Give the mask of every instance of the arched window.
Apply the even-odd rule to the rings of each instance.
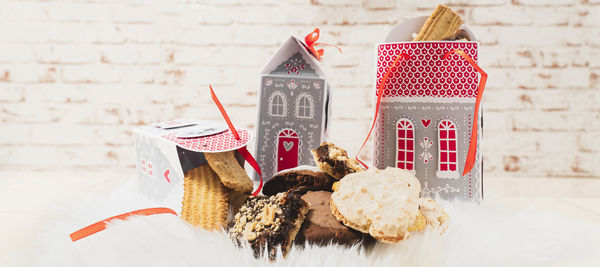
[[[459,177],[458,167],[457,140],[457,129],[455,125],[452,121],[448,120],[442,120],[438,126],[438,169],[437,176],[440,178],[455,178],[455,179]]]
[[[314,117],[314,106],[312,97],[308,94],[306,93],[302,93],[297,97],[296,102],[296,117],[301,118],[305,118],[310,119]]]
[[[272,116],[281,117],[285,117],[287,114],[287,105],[285,96],[282,92],[278,91],[274,92],[273,92],[269,98],[269,105],[268,110],[270,115]]]
[[[414,126],[412,122],[408,119],[403,118],[398,120],[396,127],[396,137],[397,142],[396,147],[396,167],[403,169],[408,170],[414,173],[415,152],[414,141]]]

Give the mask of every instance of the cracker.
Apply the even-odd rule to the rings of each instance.
[[[243,168],[240,165],[235,157],[234,151],[226,151],[228,152],[212,153],[205,153],[205,158],[210,166],[217,174],[223,184],[227,187],[239,192],[251,192],[253,188],[253,184],[250,178]]]
[[[417,36],[413,41],[437,41],[442,40],[447,37],[455,33],[463,22],[459,15],[452,11],[449,7],[443,5],[439,5],[436,9],[429,17],[426,21],[424,25]]]
[[[189,170],[184,177],[184,193],[181,217],[192,225],[201,227],[208,230],[220,230],[226,225],[229,206],[229,198],[230,190],[226,188],[209,165],[202,165],[202,166]]]

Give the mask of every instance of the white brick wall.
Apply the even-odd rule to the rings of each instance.
[[[429,14],[439,1],[393,1],[295,0],[291,1],[265,0],[239,2],[230,0],[162,1],[128,1],[106,0],[78,1],[32,1],[0,1],[0,169],[52,169],[75,168],[89,169],[133,167],[132,128],[150,122],[183,117],[219,120],[220,116],[208,96],[207,85],[211,82],[236,124],[254,129],[258,75],[273,53],[291,34],[302,37],[318,25],[322,29],[321,41],[340,45],[345,52],[340,55],[333,49],[327,49],[323,65],[333,84],[333,116],[330,139],[354,152],[358,149],[370,123],[374,44],[382,40],[392,26],[407,18]],[[484,141],[485,171],[490,175],[600,177],[600,2],[593,0],[493,0],[477,1],[453,0],[446,2],[460,13],[482,42],[481,65],[491,74],[484,98],[485,116]]]

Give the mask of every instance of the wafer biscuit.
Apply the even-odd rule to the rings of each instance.
[[[452,35],[459,27],[463,22],[459,15],[452,11],[449,7],[443,5],[439,5],[436,9],[429,17],[426,21],[424,25],[417,36],[413,41],[438,41]]]
[[[189,170],[184,177],[184,193],[181,217],[192,225],[201,227],[208,230],[219,230],[225,226],[228,212],[229,205],[228,201],[230,190],[226,188],[209,165],[202,165],[202,166]]]
[[[205,153],[205,158],[210,166],[217,174],[223,184],[227,187],[239,192],[251,192],[253,188],[253,184],[250,178],[245,171],[240,165],[235,157],[234,151],[226,151],[228,152],[212,153]]]

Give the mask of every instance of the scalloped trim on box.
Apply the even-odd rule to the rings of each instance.
[[[438,171],[440,170],[436,171],[436,176],[441,179],[457,179],[461,176],[460,175],[458,171]]]
[[[475,103],[476,99],[475,97],[436,97],[426,96],[424,97],[420,96],[416,96],[408,97],[404,96],[386,97],[382,97],[382,102],[401,103],[459,103]]]

